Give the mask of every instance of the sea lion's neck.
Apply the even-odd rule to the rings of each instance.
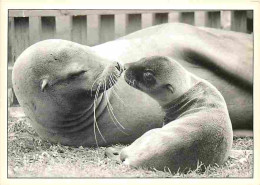
[[[206,108],[206,109],[219,106],[214,99],[218,98],[212,90],[203,82],[199,82],[196,84],[190,89],[185,93],[176,99],[166,105],[162,107],[166,114],[165,113],[165,118],[164,120],[165,124],[169,123],[169,122],[186,115],[190,113],[193,113],[202,109]],[[210,98],[213,101],[209,101]],[[211,98],[208,97],[211,96]]]
[[[52,129],[57,129],[57,131],[62,130],[62,132],[67,132],[65,131],[71,132],[75,132],[79,130],[79,129],[83,129],[93,125],[94,121],[97,121],[100,117],[105,109],[107,105],[107,99],[110,99],[110,91],[107,91],[102,93],[94,100],[92,100],[92,103],[86,105],[84,108],[82,106],[80,111],[77,111],[71,112],[65,115],[60,115],[56,122],[55,126],[56,127]],[[58,119],[61,118],[63,119]]]

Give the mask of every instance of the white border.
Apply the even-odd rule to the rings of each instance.
[[[41,0],[36,1],[32,0],[23,1],[15,0],[6,0],[0,4],[1,11],[0,24],[1,22],[0,53],[1,58],[0,65],[0,90],[0,117],[1,121],[0,128],[0,180],[0,185],[13,184],[22,184],[26,185],[31,184],[64,184],[62,185],[71,184],[139,184],[213,184],[233,184],[237,185],[244,184],[260,184],[260,151],[259,147],[260,135],[259,106],[260,102],[259,95],[260,84],[258,80],[260,76],[257,72],[259,69],[260,56],[259,58],[260,48],[259,44],[260,38],[259,22],[260,14],[260,1],[235,1],[237,2],[223,0],[213,1],[210,2],[205,0],[185,0],[181,1],[173,0],[142,0],[129,0],[125,1],[115,0],[111,1],[99,0],[88,1],[80,0],[49,0],[45,1]],[[254,163],[254,179],[226,178],[216,179],[179,179],[175,178],[167,179],[107,179],[50,179],[46,178],[38,179],[7,179],[7,96],[7,31],[8,21],[7,16],[8,9],[187,9],[250,9],[254,9],[254,66],[255,70],[254,75],[254,141],[255,148]]]

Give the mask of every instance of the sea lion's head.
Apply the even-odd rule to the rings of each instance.
[[[152,57],[143,58],[138,61],[133,63],[129,63],[125,65],[126,70],[125,75],[125,79],[127,83],[133,87],[142,91],[146,93],[156,100],[162,106],[177,98],[189,89],[191,85],[191,81],[190,74],[179,64],[171,58],[162,56],[154,56]]]
[[[69,114],[86,109],[91,106],[96,95],[114,85],[114,84],[123,71],[121,65],[117,62],[109,61],[101,57],[89,47],[65,40],[54,39],[39,42],[26,49],[19,57],[15,63],[13,71],[13,86],[19,102],[27,111],[27,115],[29,114],[38,119],[42,118],[42,122],[50,122],[57,119],[57,116],[61,114]]]

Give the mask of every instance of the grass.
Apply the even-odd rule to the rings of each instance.
[[[252,177],[253,173],[253,156],[242,152],[237,157],[229,158],[225,164],[221,166],[215,166],[207,167],[203,173],[199,165],[197,169],[184,174],[182,173],[171,174],[169,170],[162,171],[143,169],[142,168],[136,169],[115,162],[104,156],[105,147],[96,148],[78,147],[78,148],[59,145],[60,144],[54,144],[41,140],[25,118],[9,118],[8,123],[8,177],[86,177],[120,177],[157,178],[161,177],[170,178],[202,178],[235,177]],[[253,138],[249,137],[243,138],[234,138],[233,149],[242,150],[253,150]]]

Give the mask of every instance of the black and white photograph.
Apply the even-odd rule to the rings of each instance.
[[[8,9],[7,32],[7,102],[7,131],[7,179],[40,179],[63,178],[90,179],[145,178],[200,179],[254,179],[254,173],[254,53],[254,9],[175,9],[171,7],[166,9],[90,9],[82,6],[82,9]]]

